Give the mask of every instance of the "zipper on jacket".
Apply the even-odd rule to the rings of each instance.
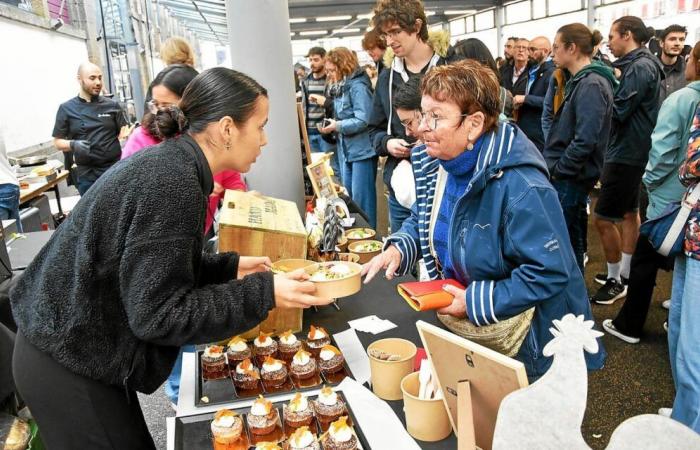
[[[135,351],[134,349],[134,354],[131,361],[129,370],[125,377],[124,377],[122,382],[127,400],[127,403],[130,404],[131,400],[128,385],[128,381],[130,377],[134,371],[137,357],[139,353],[140,348],[140,344],[137,344]]]

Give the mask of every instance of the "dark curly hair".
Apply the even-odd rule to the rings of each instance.
[[[397,24],[405,31],[410,34],[418,33],[419,38],[424,42],[428,41],[428,25],[423,3],[421,0],[379,0],[376,5],[373,12],[374,16],[372,20],[373,27],[382,35],[382,27],[393,24]],[[421,20],[420,28],[416,28],[416,20]]]

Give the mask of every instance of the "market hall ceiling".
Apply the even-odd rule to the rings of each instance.
[[[333,36],[341,37],[362,35],[367,29],[376,0],[288,0],[292,39],[315,39]],[[225,0],[155,0],[160,4],[167,8],[170,13],[203,40],[214,41],[227,46],[228,41]],[[451,18],[492,7],[503,3],[502,1],[486,0],[425,0],[424,3],[430,24],[444,22]]]

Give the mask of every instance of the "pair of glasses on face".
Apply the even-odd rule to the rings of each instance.
[[[169,107],[170,107],[174,105],[170,103],[159,103],[153,100],[152,100],[146,103],[146,105],[148,109],[152,114],[157,114],[158,110],[163,110]]]
[[[394,41],[403,30],[402,28],[395,28],[386,32],[382,32],[379,36],[381,40],[382,40],[385,44],[390,37]]]
[[[432,112],[425,113],[418,113],[418,117],[420,120],[419,124],[425,122],[429,130],[433,131],[437,129],[440,121],[447,119],[454,118],[461,118],[468,117],[470,114],[462,114],[457,116],[443,117],[439,116]]]

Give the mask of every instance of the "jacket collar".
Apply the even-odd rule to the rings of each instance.
[[[198,177],[203,192],[207,197],[213,192],[213,175],[208,162],[201,148],[189,134],[183,134],[177,139],[184,144],[183,147],[194,157]]]
[[[409,75],[405,66],[404,59],[402,58],[394,57],[392,64],[392,70],[400,74],[404,82],[408,82],[409,78]],[[439,62],[441,58],[439,54],[434,53],[428,64],[428,70],[436,66]]]

